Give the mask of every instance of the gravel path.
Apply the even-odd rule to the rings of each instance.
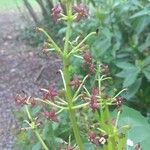
[[[51,83],[55,83],[58,79],[57,70],[59,69],[60,63],[58,59],[50,57],[49,59],[45,58],[44,59],[39,56],[37,50],[34,49],[27,46],[21,41],[15,41],[18,34],[19,29],[23,27],[23,23],[20,19],[20,16],[14,12],[1,12],[0,15],[0,140],[0,150],[9,150],[13,149],[13,144],[14,138],[13,133],[15,132],[17,123],[13,114],[13,112],[16,107],[14,100],[15,95],[18,91],[23,90],[28,91],[32,95],[38,95],[39,91],[39,87],[46,87]],[[44,66],[42,73],[39,77],[38,81],[35,80],[39,71]]]

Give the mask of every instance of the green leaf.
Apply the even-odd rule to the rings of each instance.
[[[141,85],[142,79],[143,78],[140,78],[136,80],[134,84],[132,84],[129,88],[128,86],[128,90],[124,95],[126,96],[123,96],[127,99],[131,99],[138,91]]]
[[[87,150],[94,150],[95,149],[93,145],[94,144],[86,143],[84,145],[84,149]]]
[[[148,67],[147,67],[142,71],[147,79],[148,79],[149,82],[150,80],[150,66]]]
[[[134,69],[126,70],[126,75],[125,79],[123,83],[123,87],[128,87],[134,83],[135,83],[136,80],[140,71],[140,69],[136,68]]]
[[[37,106],[33,108],[32,113],[34,117],[38,112],[40,112],[42,108],[42,107],[43,106]]]
[[[41,143],[40,142],[36,143],[34,146],[33,144],[32,150],[41,150],[42,146],[41,148]]]
[[[131,126],[130,127],[128,134],[128,139],[132,140],[135,143],[133,144],[140,143],[141,146],[143,150],[149,150],[149,145],[150,147],[148,140],[149,142],[150,136],[150,124],[148,124],[148,122],[146,118],[142,116],[139,112],[133,109],[126,106],[123,106],[123,110],[121,115],[120,118],[119,122],[120,126],[127,125]]]
[[[145,58],[143,62],[144,67],[145,66],[150,65],[150,56],[149,56]]]
[[[140,11],[131,16],[130,19],[131,19],[143,16],[148,15],[150,14],[150,10],[146,9],[141,11]]]
[[[125,69],[135,69],[135,66],[133,64],[126,62],[117,62],[116,65],[118,68]]]
[[[140,74],[141,69],[136,67],[136,66],[133,65],[129,63],[125,62],[121,62],[116,64],[118,67],[123,69],[124,70],[119,73],[115,75],[122,78],[124,78],[123,87],[128,87],[132,85],[136,80],[138,76],[139,72]]]
[[[148,49],[146,48],[149,48],[150,44],[150,34],[148,34],[148,35],[144,43],[145,44],[143,44],[139,47],[139,51],[142,52]]]

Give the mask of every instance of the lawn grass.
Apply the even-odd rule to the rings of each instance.
[[[17,6],[22,7],[23,7],[23,0],[0,0],[0,11],[3,10],[17,9]],[[29,0],[30,3],[34,6],[38,5],[37,4],[35,0]]]

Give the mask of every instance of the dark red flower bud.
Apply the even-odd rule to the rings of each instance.
[[[53,86],[51,86],[47,89],[42,89],[40,90],[44,92],[43,97],[44,100],[50,100],[54,101],[54,99],[57,95],[58,97],[58,93]]]
[[[80,85],[82,83],[81,79],[80,81],[77,75],[74,75],[72,81],[70,82],[70,86],[74,88],[75,89],[77,89]]]
[[[90,64],[92,63],[92,56],[90,52],[88,51],[86,51],[83,55],[83,56],[85,63]]]
[[[48,111],[44,112],[46,118],[51,121],[56,122],[58,122],[58,117],[57,119],[56,112],[53,110],[49,112]]]
[[[83,4],[79,4],[75,6],[73,6],[73,9],[76,16],[76,21],[81,21],[79,20],[86,19],[89,15],[89,10],[87,6]]]
[[[94,74],[96,72],[96,68],[94,64],[92,64],[94,63],[90,64],[90,72]]]
[[[57,22],[58,22],[61,16],[62,10],[62,8],[60,4],[55,5],[52,9],[52,16],[54,21]]]
[[[97,88],[93,88],[92,91],[92,95],[97,96],[99,95],[99,89]]]
[[[92,132],[90,133],[89,133],[88,137],[89,135],[89,141],[94,144],[97,145],[99,145],[99,141],[98,141],[96,133]]]
[[[21,92],[21,93],[16,95],[15,100],[16,104],[21,105],[27,104],[27,99],[28,99],[27,95],[23,92]]]
[[[90,101],[89,106],[92,110],[94,113],[99,107],[99,102],[98,104],[97,100],[91,100],[91,103]],[[94,98],[96,97],[91,97]]]

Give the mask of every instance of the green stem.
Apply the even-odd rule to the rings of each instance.
[[[72,49],[72,51],[67,55],[70,56],[72,54],[74,54],[78,52],[80,50],[78,50],[83,43],[91,36],[95,34],[96,34],[96,32],[92,32],[88,34],[77,46]]]
[[[80,133],[76,120],[75,115],[75,111],[73,109],[73,99],[71,89],[69,83],[70,85],[70,76],[68,68],[68,63],[69,63],[67,59],[68,58],[64,58],[64,62],[63,60],[64,66],[64,71],[63,69],[64,74],[64,78],[66,83],[66,87],[65,96],[68,102],[68,109],[69,115],[73,129],[74,134],[77,144],[78,145],[80,150],[84,150],[81,138]]]
[[[35,133],[38,139],[41,143],[43,147],[45,150],[50,150],[48,148],[41,137],[38,131],[36,130],[34,130]]]
[[[51,37],[44,29],[40,28],[38,28],[38,30],[44,33],[44,34],[52,44],[55,49],[60,56],[62,56],[63,53],[62,52],[58,45],[57,45]]]
[[[49,150],[45,143],[44,142],[36,128],[37,127],[33,127],[33,131],[34,131],[37,137],[41,143],[42,145],[45,150]],[[31,122],[31,125],[33,123],[34,125],[32,117],[30,113],[27,105],[25,105],[25,107],[28,117]]]

